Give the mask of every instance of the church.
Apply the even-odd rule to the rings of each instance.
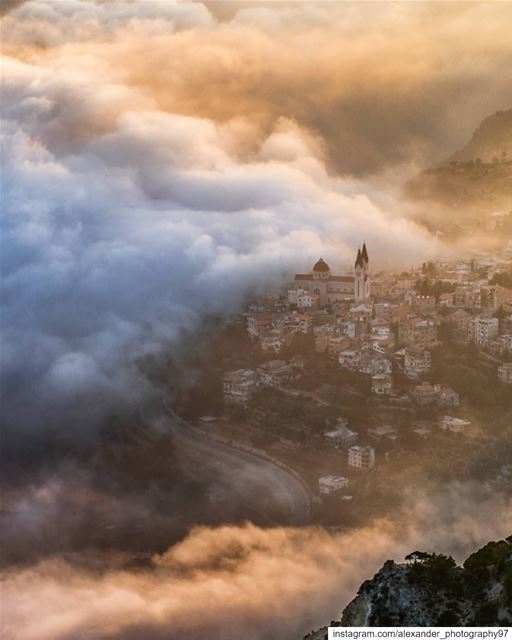
[[[294,280],[295,288],[315,294],[319,297],[320,307],[333,303],[351,301],[360,302],[366,300],[370,294],[369,258],[365,242],[358,250],[354,266],[354,271],[352,275],[338,275],[332,274],[329,265],[321,258],[316,262],[310,274],[296,274]]]

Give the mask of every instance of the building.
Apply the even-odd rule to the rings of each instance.
[[[418,378],[431,371],[432,366],[431,353],[425,349],[417,349],[412,347],[404,348],[403,370],[406,376],[412,379]]]
[[[391,394],[393,387],[393,380],[391,375],[381,374],[377,374],[372,376],[372,393],[383,396]]]
[[[326,442],[332,446],[338,447],[347,448],[355,444],[358,438],[358,433],[349,429],[346,425],[346,420],[342,419],[338,424],[334,430],[325,433],[324,435]]]
[[[361,469],[369,469],[373,467],[375,463],[375,452],[374,448],[370,446],[354,445],[348,449],[348,465],[351,467]]]
[[[501,384],[509,385],[512,384],[512,363],[505,363],[499,366],[497,371],[498,375],[498,379]]]
[[[223,394],[225,402],[244,405],[248,403],[253,394],[258,389],[258,377],[255,371],[247,369],[243,369],[225,373],[223,380]]]
[[[348,486],[349,482],[347,478],[339,476],[331,475],[320,477],[318,481],[319,485],[319,490],[320,494],[327,495],[340,490]]]
[[[398,440],[398,430],[396,427],[389,425],[380,426],[368,428],[368,437],[373,443],[378,444],[386,441],[395,445]]]
[[[471,424],[470,420],[444,415],[440,422],[440,428],[446,431],[453,433],[465,433],[467,429]]]
[[[439,384],[432,384],[426,381],[421,384],[414,387],[410,392],[411,395],[419,406],[425,406],[435,404],[440,406],[459,407],[459,394],[449,387]]]
[[[338,360],[339,363],[342,368],[346,368],[352,370],[356,370],[358,366],[361,357],[361,353],[357,350],[344,350],[339,353]]]
[[[316,295],[320,306],[347,301],[361,302],[370,297],[369,257],[365,243],[361,251],[359,248],[354,266],[353,274],[341,275],[332,274],[329,265],[320,257],[309,274],[296,274],[294,280],[294,289],[303,291],[302,296],[307,292]],[[294,299],[294,294],[288,293],[288,299]],[[299,299],[297,293],[297,305]]]
[[[460,401],[459,394],[449,387],[439,384],[434,385],[434,389],[436,393],[436,401],[439,406],[443,406],[458,407]]]
[[[485,317],[479,316],[472,319],[471,328],[471,332],[472,342],[479,346],[486,346],[490,341],[492,339],[499,335],[499,319],[492,317]]]
[[[437,341],[437,325],[431,320],[416,317],[414,318],[406,319],[398,324],[398,340],[400,345],[411,346],[416,348],[423,349],[436,345]]]

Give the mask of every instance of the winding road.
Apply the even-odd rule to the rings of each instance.
[[[210,462],[217,462],[236,477],[243,478],[248,485],[248,499],[250,499],[251,483],[254,489],[260,491],[265,490],[282,509],[283,513],[287,514],[286,521],[291,526],[302,526],[308,524],[310,518],[311,498],[310,493],[305,484],[293,473],[280,464],[268,458],[216,440],[208,436],[205,432],[186,423],[163,400],[164,412],[157,418],[159,429],[171,433],[177,444],[186,449],[190,449],[194,454],[204,456]]]

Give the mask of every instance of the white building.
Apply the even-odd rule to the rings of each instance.
[[[470,420],[444,415],[440,422],[441,429],[455,433],[464,433],[471,424]]]
[[[334,430],[325,433],[324,435],[326,442],[333,446],[339,446],[343,448],[348,448],[357,442],[358,437],[358,433],[349,429],[346,425],[346,421],[341,421]]]
[[[373,467],[375,463],[375,452],[374,448],[370,446],[354,445],[348,449],[348,465],[355,468],[362,469],[368,469]]]
[[[324,494],[327,495],[340,490],[348,486],[349,482],[347,478],[339,476],[331,475],[320,477],[318,481],[320,494]]]
[[[498,336],[499,330],[499,321],[497,318],[489,317],[483,317],[479,316],[472,319],[471,330],[472,341],[479,346],[486,346],[490,340]]]

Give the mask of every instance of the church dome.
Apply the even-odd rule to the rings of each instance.
[[[327,263],[321,258],[316,262],[316,263],[313,268],[313,272],[320,273],[325,273],[330,271],[330,269]]]

